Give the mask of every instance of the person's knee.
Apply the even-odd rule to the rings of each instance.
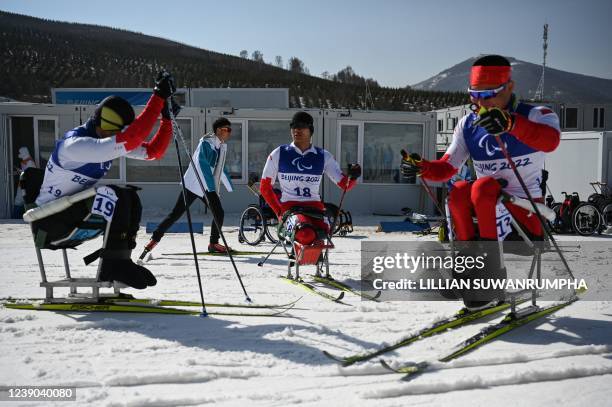
[[[525,209],[510,204],[506,206],[515,220],[531,240],[539,240],[543,235],[543,231],[542,226],[540,221],[535,214],[530,214],[530,212]]]
[[[491,177],[483,177],[475,181],[472,187],[471,196],[471,201],[474,206],[478,206],[489,203],[495,204],[500,194],[501,190],[501,186],[495,178]]]
[[[316,237],[316,233],[312,226],[308,225],[299,226],[295,234],[295,240],[300,243],[304,245],[310,245],[315,241]]]
[[[143,281],[147,286],[154,286],[158,283],[154,275],[147,269],[143,267],[142,273]]]

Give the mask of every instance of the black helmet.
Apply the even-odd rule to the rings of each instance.
[[[297,128],[309,128],[312,136],[314,132],[314,128],[313,124],[314,122],[313,118],[310,114],[300,111],[295,113],[290,124],[290,129]]]
[[[129,102],[118,96],[112,95],[102,100],[95,110],[93,117],[95,124],[104,130],[119,131],[133,122],[135,118],[135,114],[133,109]]]

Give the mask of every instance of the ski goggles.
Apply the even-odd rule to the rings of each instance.
[[[476,90],[469,88],[468,89],[469,96],[474,99],[479,99],[484,100],[492,98],[496,96],[507,87],[508,83],[507,82],[497,88],[493,89],[480,90]]]
[[[122,118],[117,112],[105,106],[101,108],[100,117],[100,126],[103,130],[108,131],[121,131],[125,126]]]

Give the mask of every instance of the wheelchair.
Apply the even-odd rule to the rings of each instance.
[[[581,201],[578,193],[567,194],[566,192],[561,192],[564,196],[563,202],[553,202],[553,198],[549,195],[547,199],[548,206],[554,211],[555,217],[553,221],[549,223],[549,227],[556,233],[576,233],[583,236],[590,236],[597,232],[601,234],[609,222],[612,226],[612,200],[607,200],[602,194],[592,194],[587,202]],[[602,209],[608,211],[602,213]]]
[[[590,195],[587,200],[587,202],[593,204],[598,209],[601,214],[602,225],[598,231],[599,233],[608,228],[612,227],[612,189],[607,184],[600,182],[591,182],[590,184],[595,191],[595,193]]]
[[[272,243],[278,243],[278,236],[275,236],[278,225],[278,220],[274,212],[266,202],[263,197],[258,194],[259,203],[255,204],[250,204],[243,212],[240,218],[238,239],[240,243],[245,243],[252,246],[256,246],[266,238]]]

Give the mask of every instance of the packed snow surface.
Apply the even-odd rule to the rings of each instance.
[[[338,355],[349,355],[393,342],[433,322],[454,313],[461,305],[456,302],[369,302],[347,292],[344,301],[350,305],[332,303],[276,278],[286,272],[284,256],[274,255],[263,268],[256,266],[262,255],[235,257],[236,263],[251,298],[258,304],[285,303],[304,296],[284,317],[213,317],[103,313],[64,313],[0,309],[0,386],[47,385],[76,386],[78,405],[111,406],[272,405],[379,406],[445,405],[460,406],[603,406],[612,404],[612,302],[582,300],[551,315],[500,337],[495,341],[449,364],[435,361],[459,342],[502,317],[491,318],[419,342],[386,355],[385,359],[393,366],[422,361],[432,362],[428,372],[408,380],[382,369],[377,359],[344,368],[322,355],[322,349]],[[0,297],[29,298],[44,296],[28,224],[5,222],[0,225]],[[137,297],[200,300],[193,257],[182,253],[191,251],[187,234],[168,234],[153,252],[153,257],[147,264],[158,280],[157,286],[143,291],[125,290]],[[336,248],[331,255],[331,272],[336,279],[357,286],[360,276],[360,246],[364,240],[427,240],[411,234],[376,234],[374,226],[357,226],[353,235],[335,239]],[[228,258],[200,256],[200,265],[206,301],[243,303],[245,299]],[[98,239],[69,252],[73,276],[93,277],[96,265],[84,266],[81,258],[101,246]],[[231,218],[224,230],[231,245],[236,249],[266,252],[272,247],[268,242],[253,248],[237,243],[236,220]],[[61,278],[63,271],[61,252],[44,251],[49,280]],[[208,228],[203,235],[196,235],[197,250],[206,250]],[[149,238],[141,228],[135,258]],[[602,270],[602,278],[608,278],[611,270]],[[313,273],[313,267],[305,267],[306,274]],[[602,261],[594,257],[583,261]],[[562,236],[566,241],[577,237]]]

